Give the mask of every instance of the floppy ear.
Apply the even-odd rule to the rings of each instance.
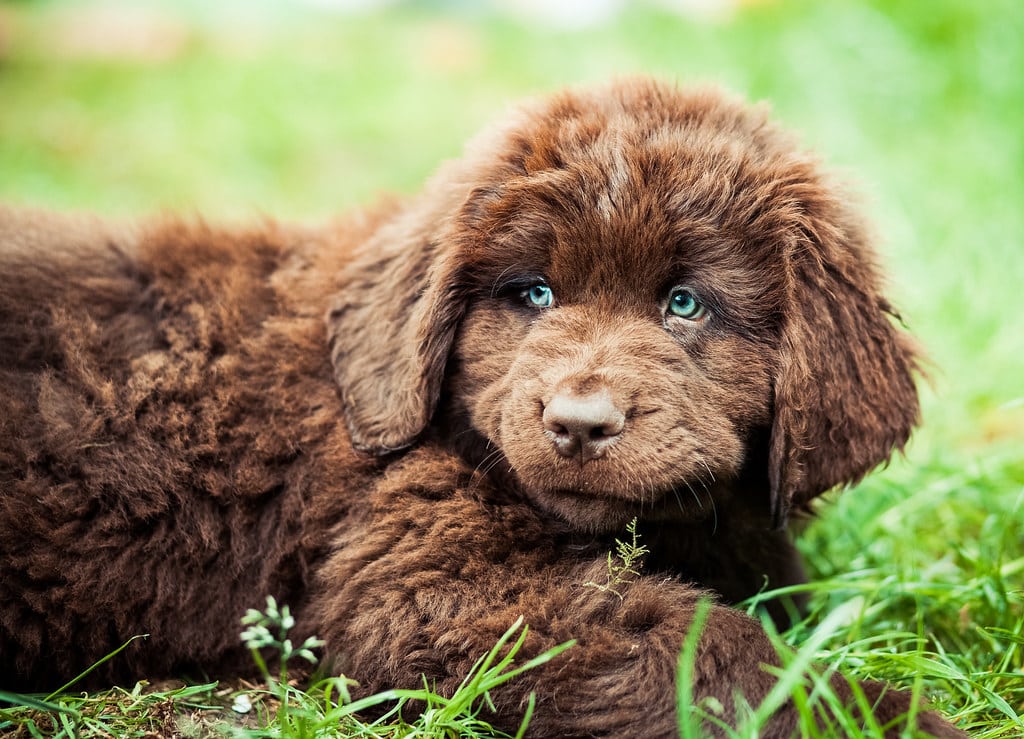
[[[449,192],[445,197],[423,198],[380,228],[371,239],[361,245],[352,262],[341,273],[341,287],[328,313],[327,320],[331,359],[353,445],[360,450],[382,455],[411,445],[430,422],[438,401],[447,359],[455,331],[465,309],[465,296],[460,293],[457,282],[458,270],[446,232],[458,204],[457,194]]]
[[[840,213],[836,203],[817,203],[818,216],[812,213],[803,220],[804,240],[790,255],[791,300],[780,349],[780,364],[776,380],[770,455],[770,477],[773,515],[778,526],[784,525],[787,511],[840,484],[852,484],[903,446],[920,415],[913,373],[917,369],[912,341],[892,324],[893,311],[878,291],[879,282],[863,227]]]

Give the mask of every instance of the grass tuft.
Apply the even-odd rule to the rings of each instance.
[[[288,662],[298,658],[316,664],[314,649],[322,643],[312,637],[295,649],[287,636],[294,623],[288,608],[268,597],[265,611],[250,609],[242,619],[246,629],[241,635],[264,679],[264,684],[222,689],[215,683],[154,690],[141,681],[130,691],[116,688],[91,695],[54,694],[46,697],[0,692],[0,702],[13,704],[0,709],[0,736],[77,738],[81,737],[230,736],[239,739],[308,739],[314,737],[419,737],[423,739],[511,739],[509,735],[490,726],[480,715],[483,708],[493,707],[491,692],[525,672],[548,662],[575,644],[570,640],[520,664],[516,662],[529,630],[520,616],[487,653],[481,656],[451,697],[441,696],[426,684],[419,690],[388,690],[353,701],[350,689],[358,684],[344,675],[321,678],[304,689],[288,678]],[[532,693],[515,739],[523,738],[536,703]],[[402,709],[414,704],[417,718],[410,723],[405,720]],[[279,666],[275,675],[269,669],[265,654],[273,655]],[[117,656],[124,645],[99,661],[92,669]],[[369,711],[380,716],[367,722],[359,714]]]

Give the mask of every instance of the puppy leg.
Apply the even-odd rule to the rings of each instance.
[[[483,491],[452,492],[441,475],[427,467],[429,482],[403,485],[399,474],[389,476],[374,500],[374,513],[361,529],[349,532],[319,575],[318,592],[305,615],[305,628],[325,638],[337,667],[360,681],[364,691],[422,686],[422,675],[443,694],[453,693],[474,663],[520,615],[531,628],[518,663],[572,638],[577,645],[550,662],[524,674],[491,694],[498,714],[485,717],[504,729],[515,729],[532,691],[538,702],[530,727],[534,736],[674,736],[677,730],[675,673],[678,655],[703,592],[657,577],[641,577],[621,587],[622,597],[584,585],[588,580],[601,580],[606,566],[603,557],[575,554],[573,534],[539,517],[527,505],[487,503]],[[738,691],[752,707],[759,705],[776,681],[763,665],[778,665],[777,653],[758,622],[734,610],[716,605],[711,611],[698,648],[691,692],[697,703],[712,696],[723,706],[722,721],[734,725],[737,711],[733,697]],[[762,735],[785,738],[797,730],[798,716],[793,706],[784,703]],[[876,713],[886,720],[910,709],[908,696],[890,690],[882,695]],[[939,736],[961,736],[937,716],[929,715],[921,722]],[[836,686],[849,697],[849,687],[837,680]]]

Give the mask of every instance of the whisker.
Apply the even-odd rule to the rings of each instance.
[[[471,492],[477,489],[487,475],[500,463],[503,458],[503,454],[501,449],[495,448],[484,457],[475,467],[473,481],[469,487],[469,491]]]
[[[703,510],[703,505],[700,497],[693,487],[689,482],[685,482],[686,487],[690,492],[692,496],[696,502],[698,509]]]
[[[685,514],[685,508],[678,490],[673,484],[670,489],[677,502],[677,505],[681,513]]]
[[[703,457],[698,456],[697,460],[706,471],[709,481],[704,479],[703,475],[697,475],[696,480],[702,487],[709,501],[713,518],[712,529],[712,534],[716,533],[718,524],[717,508],[715,502],[715,498],[708,484],[715,484],[716,478],[712,470]]]
[[[703,466],[707,471],[709,478],[712,483],[716,482],[715,476],[710,467],[707,463],[702,457],[698,457],[698,460]]]

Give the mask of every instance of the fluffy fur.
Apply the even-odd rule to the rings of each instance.
[[[636,80],[557,95],[511,111],[409,201],[386,203],[319,230],[265,223],[246,231],[168,219],[128,227],[34,211],[0,210],[0,682],[18,690],[53,687],[137,633],[151,635],[102,668],[101,680],[131,680],[200,668],[222,676],[250,669],[237,635],[239,616],[270,593],[298,611],[301,631],[326,638],[326,656],[369,691],[429,683],[449,692],[519,614],[531,625],[528,655],[572,638],[578,646],[495,693],[493,722],[513,727],[531,690],[537,694],[534,736],[674,734],[674,665],[696,605],[710,589],[721,597],[699,642],[694,697],[717,696],[731,721],[737,689],[755,706],[774,682],[761,665],[779,663],[759,623],[724,604],[804,577],[785,528],[789,513],[828,489],[857,480],[903,444],[917,418],[913,349],[892,323],[862,222],[814,161],[755,109],[710,90],[687,91]],[[603,577],[606,553],[634,516],[650,555],[640,575],[610,594],[583,585]],[[911,709],[908,695],[866,684],[882,723]],[[787,704],[773,718],[771,737],[793,733],[796,712]],[[942,737],[960,734],[934,713],[922,712],[919,725]]]

